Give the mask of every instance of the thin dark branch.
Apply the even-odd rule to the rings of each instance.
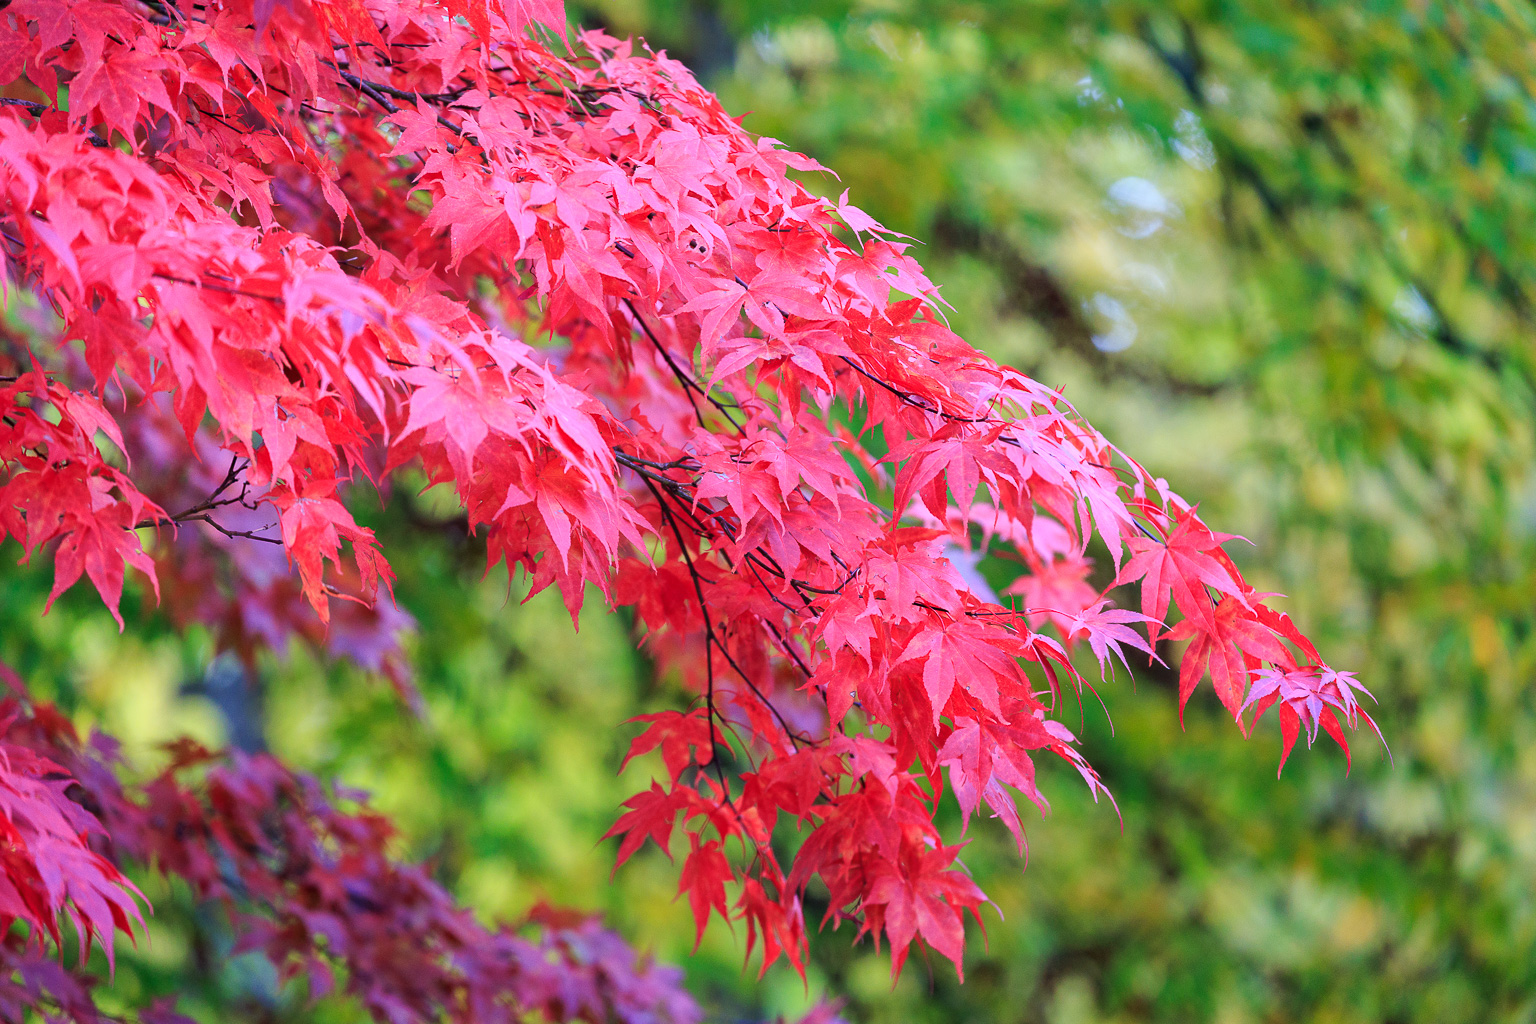
[[[684,389],[686,394],[690,389],[715,407],[738,430],[742,425],[735,417],[729,407],[712,396],[707,390],[684,371],[674,359],[670,352],[663,346],[637,308],[632,300],[626,297],[623,301],[642,330],[665,360]],[[689,399],[700,425],[704,425],[703,417],[691,394],[688,394]]]
[[[648,478],[644,478],[647,487],[652,491],[664,518],[670,527],[691,578],[707,634],[713,636],[713,627],[708,605],[703,594],[702,581],[678,526],[657,489]],[[708,726],[711,760],[715,767],[717,778],[727,801],[731,800],[730,791],[716,752],[717,744],[715,720],[717,713],[714,702],[714,688],[713,643],[706,642],[706,714]]]
[[[180,521],[187,522],[199,521],[205,523],[224,535],[233,539],[247,539],[277,545],[283,545],[281,538],[265,536],[256,531],[232,530],[215,521],[211,516],[205,514],[187,518]],[[260,529],[269,530],[278,524],[272,524]]]
[[[889,392],[905,403],[921,410],[953,422],[976,424],[988,424],[998,422],[990,417],[968,417],[949,413],[938,407],[920,400],[917,396],[898,388],[872,373],[847,356],[840,356],[843,362],[870,381]]]
[[[7,97],[0,97],[0,106],[14,106],[25,110],[34,117],[42,117],[45,112],[51,108],[42,103],[23,99]],[[88,139],[95,148],[110,148],[110,143],[93,129],[87,129],[86,134]]]
[[[222,293],[262,300],[281,304],[283,300],[280,296],[263,294],[225,286],[162,273],[154,273],[152,276],[158,279]]]

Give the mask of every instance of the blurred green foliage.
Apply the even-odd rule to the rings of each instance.
[[[399,572],[398,599],[419,621],[411,652],[422,703],[415,712],[385,683],[295,649],[261,664],[266,742],[293,762],[366,789],[401,824],[401,853],[421,857],[487,918],[514,918],[540,898],[602,911],[632,939],[688,966],[695,987],[726,1021],[796,1010],[824,988],[848,996],[853,1021],[1463,1022],[1536,1020],[1536,352],[1536,12],[1515,3],[1063,2],[672,3],[601,0],[573,5],[573,17],[646,37],[691,62],[750,127],[818,157],[841,177],[807,179],[922,241],[915,252],[945,289],[962,335],[1067,393],[1099,428],[1255,547],[1233,550],[1259,587],[1276,591],[1334,664],[1355,668],[1376,694],[1395,765],[1363,737],[1350,775],[1334,750],[1297,753],[1277,783],[1274,725],[1246,742],[1205,693],[1179,726],[1168,675],[1146,671],[1103,687],[1115,731],[1091,702],[1083,717],[1087,752],[1117,796],[1120,811],[1091,803],[1066,772],[1047,769],[1053,815],[1033,828],[1027,872],[999,827],[973,822],[966,861],[1002,911],[972,943],[966,984],[915,959],[893,987],[885,958],[837,933],[817,937],[809,995],[788,972],[741,973],[741,936],[714,925],[693,957],[687,909],[672,902],[676,867],[651,850],[608,880],[613,845],[598,842],[624,796],[647,781],[644,761],[615,779],[631,716],[683,699],[628,644],[624,619],[589,607],[576,634],[556,600],[520,600],[426,499],[397,495],[366,510]],[[134,771],[152,770],[158,742],[185,731],[216,741],[224,726],[208,700],[181,691],[208,663],[207,637],[173,635],[149,605],[123,637],[88,594],[72,594],[43,619],[44,571],[0,568],[0,656],[77,715],[125,738]],[[311,1018],[298,1002],[227,952],[228,935],[180,894],[157,887],[154,938],[118,970],[121,993],[184,991],[203,1017]],[[322,1019],[350,1019],[339,1002]]]

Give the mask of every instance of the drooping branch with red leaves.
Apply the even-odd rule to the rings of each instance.
[[[681,815],[688,846],[680,875],[701,932],[712,914],[744,921],[750,945],[804,967],[803,892],[814,876],[829,890],[829,916],[889,944],[896,970],[917,941],[961,965],[964,915],[986,901],[934,823],[946,791],[968,818],[985,804],[1023,844],[1018,795],[1045,809],[1035,770],[1042,751],[1068,762],[1097,794],[1103,786],[1056,715],[1065,691],[1087,688],[1069,653],[1084,641],[1104,668],[1165,638],[1190,641],[1180,675],[1180,708],[1205,676],[1243,729],[1277,707],[1285,759],[1302,728],[1339,741],[1363,718],[1351,675],[1328,668],[1306,637],[1250,587],[1194,508],[1100,435],[1058,393],[979,353],[945,326],[945,302],[897,237],[852,205],[812,194],[796,176],[824,169],[742,129],[678,62],[595,32],[567,35],[559,4],[468,0],[8,1],[0,23],[0,231],[10,287],[34,291],[63,323],[55,342],[13,346],[0,395],[0,528],[31,552],[52,544],[57,593],[85,575],[116,615],[127,565],[158,581],[172,606],[180,578],[221,579],[220,638],[242,650],[313,618],[319,638],[345,614],[396,624],[387,554],[343,504],[348,484],[412,467],[455,490],[490,559],[526,573],[533,591],[556,586],[574,616],[591,587],[610,605],[633,606],[643,644],[698,691],[697,706],[650,716],[631,754],[660,748],[666,775],[630,800],[614,827],[621,863],[649,838],[667,849]],[[981,549],[1014,559],[1023,569],[1002,603],[952,556]],[[279,765],[245,766],[239,778],[275,805],[314,797]],[[1104,593],[1089,584],[1091,545],[1117,570]],[[1140,612],[1114,608],[1110,590],[1140,585]],[[292,580],[278,618],[249,612]],[[802,837],[792,857],[772,837],[792,822]]]

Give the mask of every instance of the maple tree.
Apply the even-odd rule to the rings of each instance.
[[[0,397],[0,528],[30,553],[50,546],[57,595],[85,576],[117,617],[127,566],[142,572],[178,619],[213,625],[222,646],[248,654],[297,635],[387,672],[408,690],[385,551],[343,504],[348,484],[413,469],[454,490],[489,557],[560,593],[574,617],[590,591],[635,610],[640,642],[698,692],[697,706],[648,716],[630,756],[660,748],[665,775],[631,798],[614,826],[620,865],[649,839],[668,850],[680,816],[689,841],[680,876],[701,933],[712,914],[744,922],[749,947],[802,968],[806,943],[802,896],[814,878],[827,890],[828,917],[888,945],[898,971],[915,941],[961,965],[965,917],[986,901],[933,821],[947,788],[967,819],[984,805],[1025,845],[1016,795],[1047,807],[1035,775],[1040,751],[1066,760],[1097,795],[1104,787],[1055,712],[1089,688],[1070,655],[1084,641],[1104,670],[1167,639],[1190,641],[1180,676],[1181,708],[1204,675],[1244,730],[1276,707],[1284,747],[1370,721],[1349,674],[1330,669],[1303,634],[1248,584],[1194,508],[1093,429],[1059,393],[975,351],[945,325],[943,300],[898,236],[846,201],[816,196],[794,176],[825,168],[742,129],[678,62],[595,31],[568,35],[559,3],[296,0],[192,4],[131,0],[11,0],[0,8],[0,219],[9,288],[30,289],[59,315],[56,332],[8,346]],[[386,863],[380,821],[335,810],[317,785],[266,759],[212,770],[197,791],[177,779],[208,756],[189,750],[142,801],[96,797],[114,843],[222,899],[228,887],[200,847],[143,835],[147,814],[217,836],[227,858],[255,846],[238,898],[264,905],[284,927],[251,922],[251,941],[313,981],[328,977],[316,932],[379,1019],[419,1020],[443,1008],[480,1020],[485,992],[561,1016],[687,1019],[690,1003],[616,952],[586,990],[642,992],[626,1010],[542,994],[517,965],[544,956],[474,929],[422,876]],[[49,780],[61,765],[92,793],[113,792],[101,770],[38,741],[16,766],[16,891],[0,910],[47,933],[67,907],[88,939],[130,929],[138,905]],[[1004,606],[960,568],[975,550],[1014,559],[1022,569]],[[305,884],[270,869],[278,850],[321,847],[337,874]],[[413,942],[381,948],[349,914],[407,914]],[[71,848],[69,876],[44,871],[44,843]],[[1141,612],[1114,608],[1110,591],[1139,583]],[[551,919],[542,950],[575,941]],[[1090,550],[1115,570],[1096,587]]]

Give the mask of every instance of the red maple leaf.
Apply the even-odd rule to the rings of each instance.
[[[696,924],[695,952],[701,942],[711,912],[717,912],[722,919],[729,919],[725,884],[737,880],[718,841],[712,840],[701,843],[696,833],[689,833],[691,849],[680,874],[679,893],[686,892]]]
[[[1292,663],[1292,655],[1279,640],[1255,615],[1252,608],[1232,598],[1217,603],[1208,623],[1196,618],[1185,619],[1166,634],[1170,640],[1193,639],[1180,665],[1180,718],[1190,696],[1208,669],[1217,695],[1234,718],[1239,716],[1250,672],[1258,669],[1261,660],[1283,665]]]
[[[629,721],[653,723],[633,741],[620,766],[620,772],[635,757],[661,746],[663,760],[672,782],[676,781],[686,767],[691,763],[702,766],[712,761],[712,728],[708,715],[700,708],[686,713],[664,711],[635,717]]]
[[[884,931],[891,945],[894,974],[899,972],[913,941],[919,938],[955,964],[957,974],[963,982],[962,962],[964,939],[963,914],[980,906],[987,898],[968,876],[953,867],[960,847],[940,847],[905,856],[900,864],[885,859],[876,870],[864,902],[871,908],[878,908]]]
[[[1142,610],[1148,621],[1149,638],[1154,645],[1162,633],[1161,625],[1168,615],[1170,595],[1187,619],[1196,620],[1208,630],[1215,630],[1214,607],[1205,587],[1233,597],[1239,604],[1247,603],[1242,588],[1223,559],[1210,553],[1220,551],[1220,545],[1235,536],[1211,532],[1191,512],[1174,519],[1174,530],[1163,540],[1146,537],[1133,537],[1129,542],[1132,554],[1111,585],[1118,586],[1141,580]]]

